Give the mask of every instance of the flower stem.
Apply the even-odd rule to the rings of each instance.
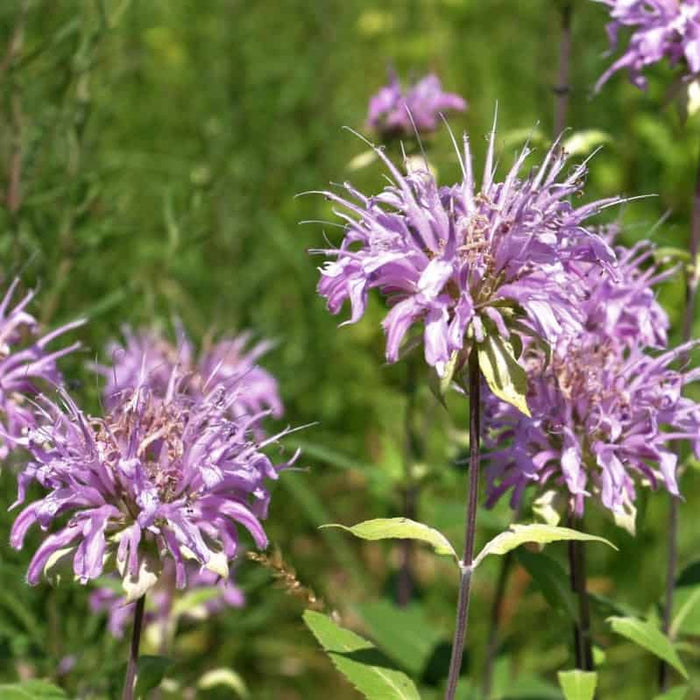
[[[584,671],[593,671],[592,637],[590,619],[589,600],[586,585],[586,564],[584,543],[579,541],[568,541],[568,551],[570,568],[571,588],[577,598],[579,608],[578,621],[574,625],[574,643],[577,668]],[[575,529],[582,529],[578,520],[570,517],[569,526]]]
[[[554,87],[555,99],[554,132],[555,139],[564,129],[566,124],[570,91],[570,73],[572,32],[571,28],[572,22],[573,4],[572,0],[561,0],[561,29],[557,85]]]
[[[478,499],[480,449],[480,375],[478,355],[476,347],[471,348],[468,365],[470,408],[469,426],[470,440],[469,485],[466,513],[465,544],[463,557],[460,566],[460,581],[455,630],[445,700],[454,699],[460,673],[467,630],[469,604],[470,600]]]
[[[133,628],[129,656],[125,678],[122,700],[134,700],[137,677],[137,669],[145,603],[145,594],[137,600],[135,608]]]
[[[685,343],[692,339],[692,330],[695,312],[698,283],[700,275],[700,270],[698,266],[698,255],[700,247],[700,156],[698,160],[691,224],[691,233],[689,245],[690,259],[686,275],[686,282],[685,303],[682,330],[682,342]],[[669,633],[671,622],[678,553],[677,546],[679,523],[679,499],[671,494],[669,502],[668,522],[667,529],[668,534],[667,569],[666,583],[662,619],[662,629],[665,634]],[[668,689],[669,675],[669,669],[667,663],[661,662],[659,670],[659,686],[662,691]],[[687,356],[680,359],[683,365],[687,360]]]

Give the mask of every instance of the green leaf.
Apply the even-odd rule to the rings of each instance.
[[[575,132],[563,142],[562,147],[570,156],[587,155],[597,147],[613,140],[610,135],[600,130],[591,129]]]
[[[307,610],[303,615],[304,622],[327,653],[338,670],[369,700],[421,700],[418,692],[411,679],[402,672],[391,667],[391,663],[369,642],[358,635],[337,625],[332,619],[323,614]]]
[[[578,670],[572,670],[558,673],[558,679],[566,700],[593,700],[597,683],[597,673]]]
[[[685,700],[690,692],[690,687],[686,685],[675,687],[662,694],[655,696],[654,700]]]
[[[207,690],[219,686],[223,686],[229,688],[240,697],[244,699],[251,697],[247,687],[241,676],[233,670],[225,668],[219,668],[204,673],[199,679],[197,685],[198,689]]]
[[[459,351],[454,351],[445,367],[445,372],[443,376],[439,376],[436,372],[431,372],[429,376],[429,386],[433,394],[444,407],[447,407],[445,398],[451,387],[454,380],[454,376],[459,362]]]
[[[588,534],[577,530],[540,524],[521,525],[516,524],[510,526],[509,530],[498,535],[488,542],[474,560],[473,567],[475,568],[490,554],[502,555],[525,543],[547,544],[552,542],[573,540],[582,541],[593,541],[602,542],[617,550],[614,545],[604,538]]]
[[[143,655],[139,657],[137,667],[136,698],[147,698],[150,691],[158,687],[169,669],[173,665],[173,661],[167,657]]]
[[[669,631],[671,638],[675,638],[679,633],[696,634],[700,628],[700,586],[685,586],[678,589],[675,594],[673,600],[673,604],[674,611],[672,622]]]
[[[635,618],[625,617],[611,617],[607,619],[613,631],[654,654],[676,669],[684,678],[688,678],[687,672],[671,642],[656,626],[649,622]]]
[[[513,348],[511,344],[495,333],[489,333],[483,342],[477,345],[480,369],[492,392],[504,401],[514,406],[527,416],[531,415],[526,401],[527,387],[527,376],[524,369],[516,361]]]
[[[522,548],[517,553],[518,562],[523,566],[538,586],[549,605],[554,608],[562,611],[572,619],[577,620],[576,605],[569,578],[561,565],[555,560],[543,553],[534,553]]]
[[[437,554],[452,557],[458,562],[457,554],[449,541],[442,533],[424,524],[405,518],[390,518],[386,519],[380,518],[365,521],[350,527],[339,524],[328,524],[320,527],[325,528],[341,528],[360,538],[367,540],[400,539],[412,539],[422,541],[431,545]]]
[[[421,607],[415,604],[402,608],[397,607],[387,600],[382,600],[358,606],[359,613],[366,624],[372,638],[382,650],[400,666],[415,677],[420,677],[435,647],[441,639],[441,635],[431,627]]]
[[[134,602],[147,593],[157,582],[160,575],[162,566],[159,558],[150,553],[148,552],[140,559],[139,568],[136,575],[132,574],[126,566],[126,560],[123,562],[116,562],[122,576],[122,584],[123,590],[126,596],[126,602]]]
[[[171,613],[172,618],[176,618],[184,614],[199,619],[203,618],[206,614],[206,603],[221,596],[221,589],[216,586],[205,586],[207,587],[194,588],[186,592],[174,602]]]
[[[0,697],[4,700],[66,700],[69,698],[62,689],[48,682],[37,680],[29,680],[24,682],[9,684],[0,684]]]

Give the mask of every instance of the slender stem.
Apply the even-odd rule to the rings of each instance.
[[[561,0],[561,29],[557,85],[554,87],[555,99],[554,130],[555,139],[561,133],[566,126],[566,121],[570,91],[570,72],[572,37],[572,18],[573,4],[572,0]]]
[[[460,673],[467,630],[472,574],[477,516],[480,454],[480,373],[477,349],[473,347],[470,352],[468,365],[470,408],[469,424],[470,440],[469,485],[466,513],[465,544],[463,557],[460,566],[461,572],[455,630],[445,700],[454,699]]]
[[[495,594],[492,604],[490,615],[490,628],[486,656],[482,689],[483,696],[486,700],[490,697],[492,685],[493,671],[500,644],[500,630],[508,578],[513,564],[513,552],[508,552],[502,559],[496,586]]]
[[[137,677],[137,667],[145,604],[145,595],[139,598],[136,603],[135,609],[130,651],[125,678],[122,700],[134,700]]]
[[[574,625],[574,643],[577,668],[584,671],[593,671],[592,639],[590,619],[589,601],[586,584],[586,564],[584,543],[579,541],[569,541],[568,547],[571,583],[572,590],[576,595],[579,607],[578,620]],[[569,525],[575,529],[582,529],[580,521],[570,517]]]
[[[692,339],[692,330],[695,314],[698,283],[700,275],[700,270],[698,266],[698,255],[700,247],[700,156],[697,166],[691,225],[691,233],[689,245],[690,259],[687,271],[686,282],[685,304],[682,329],[682,342],[685,343]],[[667,570],[664,603],[662,615],[662,630],[666,635],[670,631],[678,555],[679,499],[671,494],[669,502],[668,521],[667,529],[668,535]],[[668,689],[669,679],[669,667],[662,661],[659,668],[659,686],[662,691]],[[685,364],[688,359],[687,355],[681,358],[681,364]]]

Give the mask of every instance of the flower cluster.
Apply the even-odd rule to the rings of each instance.
[[[150,593],[144,619],[147,636],[149,628],[155,629],[157,635],[172,634],[179,617],[190,619],[202,619],[215,614],[229,607],[238,608],[244,606],[245,598],[243,593],[232,580],[232,574],[227,577],[221,577],[216,573],[206,569],[200,569],[192,562],[186,562],[188,586],[189,591],[197,591],[197,598],[202,600],[193,607],[189,606],[178,609],[178,604],[182,599],[177,593],[175,582],[175,569],[172,560],[166,560],[159,581]],[[93,612],[108,612],[108,629],[114,637],[122,639],[125,629],[133,618],[135,603],[128,601],[121,591],[115,588],[104,586],[93,591],[90,596],[90,606]]]
[[[632,32],[628,45],[622,56],[602,75],[596,86],[596,91],[618,70],[627,69],[632,83],[643,90],[648,83],[642,73],[645,68],[666,58],[674,65],[682,63],[686,75],[694,75],[700,72],[700,0],[599,0],[610,7],[612,20],[607,27],[612,49],[617,49],[619,32],[625,28],[631,28]]]
[[[297,458],[275,465],[262,449],[278,441],[279,435],[260,441],[255,432],[266,412],[238,417],[232,407],[246,387],[236,377],[217,383],[204,381],[201,394],[195,395],[182,389],[188,379],[176,368],[172,373],[163,397],[145,381],[120,393],[105,417],[88,417],[62,390],[59,404],[43,396],[38,402],[42,412],[41,425],[21,441],[33,457],[19,477],[18,503],[24,502],[27,485],[36,480],[49,494],[25,507],[16,519],[11,532],[11,546],[21,549],[28,529],[37,523],[44,531],[57,524],[33,556],[28,573],[28,582],[37,583],[47,563],[58,555],[72,559],[74,575],[83,583],[100,576],[113,556],[126,582],[140,581],[145,571],[156,569],[168,556],[174,560],[176,585],[181,588],[186,582],[187,560],[225,576],[228,563],[238,553],[238,524],[248,530],[258,548],[268,544],[260,519],[266,517],[270,495],[265,482],[276,479],[279,471]]]
[[[441,189],[427,167],[400,172],[379,148],[376,152],[391,173],[390,184],[377,196],[366,196],[347,183],[343,195],[332,191],[321,193],[341,209],[335,213],[347,223],[341,247],[317,251],[335,259],[324,264],[318,289],[332,313],[338,313],[347,299],[353,307],[349,323],[356,322],[364,313],[370,288],[379,288],[391,308],[383,323],[387,336],[386,357],[391,363],[397,360],[402,339],[413,324],[423,324],[425,360],[442,374],[447,362],[462,349],[468,336],[482,342],[487,328],[507,339],[513,322],[550,341],[567,328],[578,328],[583,319],[579,304],[585,292],[577,267],[583,261],[604,266],[615,261],[614,252],[602,236],[585,225],[590,217],[619,199],[603,200],[575,207],[569,199],[582,193],[586,170],[585,162],[565,172],[567,156],[556,142],[537,169],[522,177],[520,173],[531,150],[525,147],[503,180],[496,180],[494,163],[495,127],[492,131],[480,190],[475,183],[469,141],[465,136],[463,157],[458,153],[463,175],[462,182]]]
[[[204,377],[208,386],[235,381],[237,386],[237,401],[230,406],[236,417],[268,411],[272,417],[279,418],[284,413],[276,379],[256,363],[272,347],[269,342],[263,341],[249,347],[251,337],[248,332],[207,344],[196,361],[194,345],[181,328],[177,333],[177,344],[172,343],[156,329],[145,329],[135,332],[128,327],[123,330],[124,344],[112,342],[107,349],[112,365],[98,365],[94,368],[107,379],[103,398],[109,407],[119,400],[122,392],[131,390],[143,380],[157,396],[164,396],[172,373],[176,369],[185,376],[183,387],[193,395],[201,395],[204,388]]]
[[[467,109],[467,102],[458,94],[443,92],[441,82],[437,75],[430,73],[415,83],[407,90],[403,89],[396,75],[391,71],[388,85],[384,86],[370,99],[367,120],[367,126],[378,133],[386,140],[395,137],[411,137],[417,130],[421,135],[437,130],[440,114],[449,111],[463,111]]]
[[[671,273],[657,274],[653,266],[642,268],[652,252],[651,246],[642,243],[631,250],[618,250],[620,263],[612,276],[605,269],[581,266],[581,275],[591,292],[584,304],[585,322],[579,332],[562,334],[552,347],[550,358],[539,348],[526,348],[524,361],[528,370],[529,389],[527,399],[532,415],[530,419],[495,399],[488,401],[491,452],[488,456],[489,504],[493,504],[504,492],[512,489],[511,503],[515,508],[528,484],[536,483],[541,491],[549,487],[567,492],[569,512],[580,517],[587,497],[595,497],[622,523],[634,522],[635,482],[647,482],[654,488],[661,483],[671,494],[678,495],[676,479],[677,458],[670,442],[689,439],[700,456],[700,405],[680,395],[684,385],[699,378],[699,371],[681,372],[670,367],[688,348],[664,351],[668,319],[655,299],[651,286]]]
[[[67,347],[53,351],[46,350],[50,343],[68,331],[81,325],[83,321],[66,324],[45,335],[40,334],[38,321],[26,311],[34,296],[33,292],[27,293],[20,302],[12,306],[12,299],[20,282],[16,279],[10,286],[0,304],[0,417],[4,438],[0,443],[0,459],[5,459],[25,431],[37,425],[31,399],[42,389],[42,385],[59,385],[62,378],[57,366],[57,360],[77,349],[81,345],[76,342]]]

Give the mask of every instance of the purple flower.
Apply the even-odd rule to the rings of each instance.
[[[466,111],[467,102],[457,94],[443,92],[441,82],[435,74],[428,74],[410,87],[407,91],[403,90],[396,75],[390,70],[389,84],[383,87],[370,99],[367,122],[367,126],[387,139],[394,137],[412,137],[416,130],[422,134],[433,132],[437,129],[440,115],[448,111]]]
[[[628,46],[622,55],[601,77],[596,85],[596,92],[618,70],[627,69],[632,83],[640,89],[646,89],[647,82],[642,73],[645,68],[666,58],[674,65],[682,63],[686,77],[700,72],[700,0],[596,0],[610,6],[612,21],[606,26],[612,50],[617,49],[619,30],[629,27],[632,31]]]
[[[383,323],[387,338],[386,356],[389,362],[396,362],[403,338],[414,324],[422,325],[426,361],[443,374],[447,362],[472,338],[481,343],[488,332],[508,338],[514,327],[552,341],[568,327],[578,328],[583,320],[579,304],[584,292],[576,266],[581,261],[604,264],[614,263],[615,254],[603,238],[585,225],[590,216],[621,200],[611,198],[574,208],[569,199],[582,193],[587,164],[577,165],[565,173],[566,155],[555,142],[539,167],[523,177],[519,174],[530,151],[526,146],[502,181],[495,180],[494,154],[495,128],[492,132],[480,190],[475,184],[468,138],[464,138],[464,158],[458,153],[464,179],[452,187],[439,187],[427,167],[402,174],[379,148],[375,150],[391,174],[390,183],[378,196],[366,196],[347,183],[343,193],[322,192],[338,209],[335,213],[347,223],[341,247],[317,251],[335,259],[323,265],[318,289],[334,315],[350,300],[352,324],[364,315],[369,290],[378,287],[391,307]]]
[[[570,512],[581,516],[586,498],[594,497],[622,523],[634,516],[635,483],[647,482],[655,489],[660,483],[673,495],[678,495],[676,476],[677,458],[671,443],[675,440],[689,440],[700,457],[700,405],[680,395],[684,385],[700,378],[699,371],[681,372],[670,367],[689,347],[653,354],[644,348],[665,345],[668,319],[655,299],[650,286],[667,275],[639,269],[652,250],[644,243],[629,251],[620,251],[620,264],[614,277],[603,270],[582,267],[581,273],[592,291],[585,304],[586,322],[578,333],[563,334],[552,348],[551,359],[534,347],[525,350],[525,360],[528,370],[528,403],[533,417],[529,418],[491,397],[487,410],[492,428],[487,473],[489,484],[488,504],[493,504],[505,492],[512,489],[511,505],[515,508],[528,484],[565,491]]]
[[[111,406],[123,391],[132,389],[143,379],[158,396],[163,396],[166,392],[171,374],[176,369],[186,377],[182,387],[194,395],[202,395],[204,377],[208,386],[235,380],[238,388],[235,402],[231,406],[232,414],[239,416],[268,412],[275,418],[281,417],[284,411],[277,383],[273,376],[256,363],[272,346],[270,342],[262,341],[250,347],[251,333],[244,333],[207,344],[196,361],[193,345],[182,329],[177,330],[177,345],[173,344],[155,329],[145,329],[135,332],[128,327],[123,330],[124,344],[112,342],[107,349],[113,365],[96,365],[95,369],[107,379],[104,395],[105,404]]]
[[[267,539],[260,520],[266,517],[270,495],[265,481],[277,479],[279,470],[294,462],[296,454],[284,464],[275,464],[261,450],[278,441],[279,435],[260,441],[255,438],[255,429],[265,413],[234,418],[230,409],[242,388],[235,380],[204,387],[202,394],[195,396],[180,390],[182,375],[174,370],[164,397],[160,396],[145,383],[122,393],[104,418],[86,416],[64,391],[60,393],[60,404],[43,397],[38,401],[43,411],[43,423],[23,441],[33,459],[19,476],[18,503],[24,502],[27,485],[34,480],[49,493],[25,507],[17,517],[11,532],[11,546],[20,550],[29,527],[36,523],[45,531],[54,526],[32,558],[27,577],[30,584],[37,583],[47,563],[55,557],[71,558],[75,576],[83,583],[98,576],[115,561],[127,584],[139,581],[168,557],[174,559],[176,584],[182,588],[186,583],[185,562],[190,559],[224,576],[238,549],[238,524],[248,530],[259,549],[267,546]]]
[[[41,336],[38,321],[26,311],[34,296],[33,292],[28,292],[19,303],[12,307],[11,302],[19,282],[16,278],[0,303],[0,410],[4,440],[0,444],[0,459],[4,459],[26,430],[36,425],[34,409],[30,399],[38,394],[42,385],[59,385],[63,381],[57,366],[57,360],[80,347],[79,341],[57,351],[48,351],[47,346],[64,333],[83,324],[82,320],[66,324],[47,334]]]
[[[175,581],[176,572],[172,560],[165,560],[163,572],[148,598],[144,621],[147,637],[151,628],[158,634],[173,634],[179,617],[190,619],[203,619],[218,613],[228,607],[239,608],[245,604],[244,593],[234,584],[232,572],[228,577],[224,578],[209,570],[201,570],[192,561],[186,564],[189,591],[197,591],[197,597],[202,599],[196,604],[179,609],[178,604],[184,599],[177,592]],[[90,596],[90,606],[93,612],[107,611],[108,615],[108,629],[115,638],[122,638],[126,627],[132,620],[135,603],[130,603],[123,594],[115,588],[106,586],[94,590]]]

